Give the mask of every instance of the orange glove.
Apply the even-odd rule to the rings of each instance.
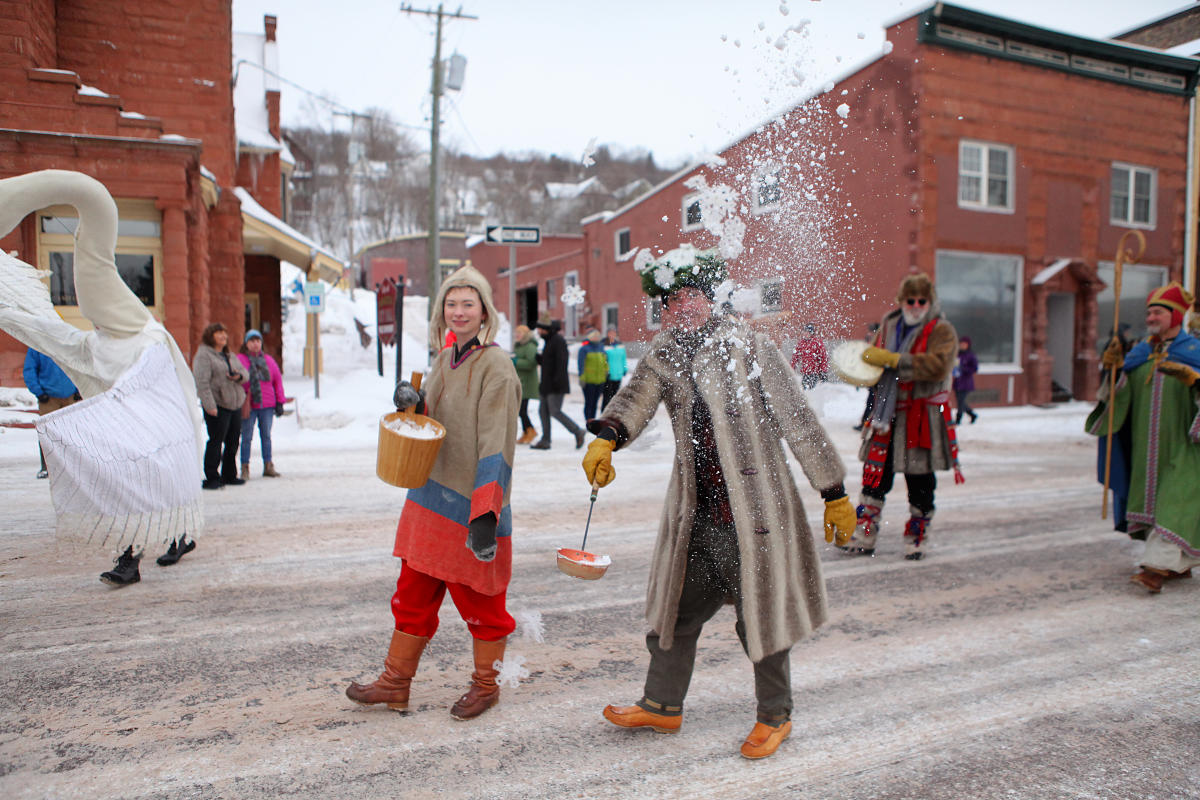
[[[844,496],[836,500],[825,501],[824,523],[825,541],[834,543],[840,547],[845,546],[853,534],[857,524],[856,510],[851,504],[848,496]]]
[[[583,469],[588,479],[589,484],[594,483],[601,487],[608,485],[615,477],[615,471],[611,462],[611,457],[616,442],[601,438],[595,438],[589,445],[582,462]]]
[[[873,346],[869,346],[863,352],[861,358],[866,363],[881,367],[895,369],[899,363],[900,354],[885,349]]]
[[[1105,370],[1109,371],[1114,368],[1119,369],[1123,366],[1124,360],[1124,350],[1119,340],[1115,336],[1110,342],[1103,353],[1101,359],[1101,363]]]
[[[1200,373],[1198,373],[1193,369],[1177,362],[1167,361],[1163,361],[1158,365],[1157,369],[1165,374],[1175,378],[1179,380],[1189,387],[1194,385],[1200,377]]]

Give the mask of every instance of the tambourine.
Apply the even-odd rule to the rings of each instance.
[[[862,359],[862,354],[871,345],[863,340],[846,340],[834,347],[830,355],[831,366],[841,380],[854,385],[864,387],[871,387],[879,380],[883,373],[884,368],[866,363]]]

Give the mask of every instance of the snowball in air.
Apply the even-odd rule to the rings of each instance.
[[[850,110],[849,104],[843,103],[836,108],[836,112],[838,116],[844,119],[848,118]]]

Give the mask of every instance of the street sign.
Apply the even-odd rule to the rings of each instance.
[[[536,226],[510,226],[495,225],[486,227],[485,243],[496,245],[540,245],[540,228]]]
[[[325,287],[323,283],[319,281],[306,281],[304,287],[304,293],[306,313],[313,314],[322,313],[325,309]]]
[[[385,278],[382,284],[377,291],[377,336],[381,344],[390,346],[394,343],[396,334],[395,325],[395,303],[397,291],[395,282],[390,278]]]

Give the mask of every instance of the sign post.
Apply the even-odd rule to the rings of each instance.
[[[315,398],[319,399],[320,347],[319,341],[320,319],[319,315],[325,309],[325,288],[323,283],[319,281],[306,281],[304,288],[304,293],[306,313],[313,316],[312,320],[313,330],[313,359],[314,393]]]
[[[516,274],[517,265],[516,246],[540,246],[540,227],[534,226],[491,225],[486,227],[485,243],[491,245],[509,245],[508,291],[509,299],[509,318],[510,328],[515,331],[516,319]]]
[[[385,277],[382,284],[376,283],[377,301],[376,307],[377,319],[376,331],[377,353],[377,369],[380,377],[384,376],[382,348],[385,345],[392,345],[397,337],[395,306],[396,283],[389,277]]]
[[[395,285],[394,311],[395,325],[395,333],[394,337],[396,349],[395,361],[396,369],[395,373],[397,384],[400,380],[402,363],[403,333],[403,304],[405,288],[405,277],[400,275]]]

